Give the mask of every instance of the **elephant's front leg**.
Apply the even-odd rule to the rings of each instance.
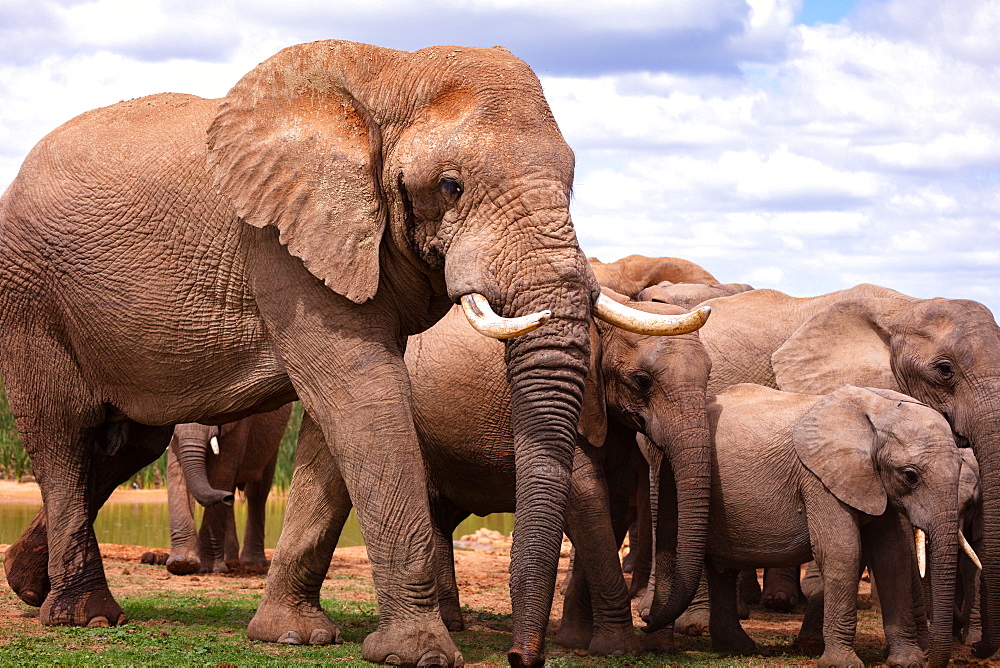
[[[180,463],[171,447],[168,451],[167,471],[168,477],[168,486],[167,490],[170,519],[170,542],[171,550],[166,565],[167,571],[175,575],[186,575],[199,572],[201,567],[196,527],[194,520],[193,498],[189,493]]]
[[[295,455],[293,476],[281,532],[269,571],[262,600],[248,627],[247,634],[250,639],[291,644],[328,644],[341,642],[339,629],[326,615],[320,604],[320,590],[342,529],[350,512],[352,505],[339,469],[326,444],[321,431],[307,411],[303,416]]]
[[[265,532],[266,504],[272,484],[276,460],[276,455],[265,469],[260,480],[247,483],[245,489],[245,494],[247,502],[247,515],[244,533],[243,545],[239,555],[240,564],[258,566],[267,566],[265,551]]]
[[[920,647],[914,615],[913,581],[915,557],[911,535],[902,525],[898,514],[891,509],[862,528],[861,536],[868,566],[879,589],[884,631],[888,649],[887,663],[891,666],[920,665],[924,663],[924,651]]]
[[[567,531],[576,549],[574,566],[565,598],[563,617],[555,642],[570,647],[587,647],[592,655],[621,655],[638,651],[639,643],[633,629],[629,595],[618,555],[618,541],[612,526],[612,513],[607,485],[603,474],[595,462],[596,449],[579,439],[576,449],[566,516]]]
[[[823,628],[824,650],[818,666],[864,666],[853,647],[856,630],[857,614],[856,601],[861,559],[861,540],[856,513],[823,489],[812,489],[814,493],[807,498],[806,509],[813,555],[823,576]],[[816,479],[815,486],[821,485]]]

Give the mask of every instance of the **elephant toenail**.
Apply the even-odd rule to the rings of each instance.
[[[333,635],[329,630],[323,629],[316,629],[311,632],[309,640],[309,645],[321,645],[330,644],[333,639]]]
[[[103,616],[98,616],[93,618],[88,622],[87,627],[90,628],[107,628],[111,626],[107,618]]]
[[[385,659],[385,663],[389,665],[402,665],[403,661],[400,657],[394,654],[389,654]]]
[[[299,634],[295,631],[287,631],[279,637],[277,641],[278,643],[299,645],[302,644],[301,638]]]
[[[419,668],[444,667],[449,666],[449,663],[445,655],[439,651],[430,651],[423,656],[417,665]]]

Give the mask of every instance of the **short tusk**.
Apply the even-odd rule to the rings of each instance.
[[[711,312],[711,307],[704,306],[684,315],[665,315],[650,313],[631,308],[602,294],[600,294],[592,312],[597,318],[631,332],[638,334],[660,336],[685,334],[695,331],[705,324]]]
[[[969,557],[979,570],[982,570],[982,565],[978,556],[961,531],[958,532],[959,544],[968,557]]]
[[[220,450],[218,440],[216,436],[212,436],[210,440],[210,444],[212,451],[214,455],[220,455]]]
[[[520,336],[536,329],[549,320],[552,314],[550,310],[545,310],[535,313],[515,318],[505,318],[498,315],[493,311],[485,297],[477,293],[470,293],[461,297],[461,304],[464,312],[472,327],[485,336],[497,339],[505,339]]]
[[[915,542],[918,570],[921,578],[925,577],[926,569],[926,535],[924,531],[920,529],[915,529]]]

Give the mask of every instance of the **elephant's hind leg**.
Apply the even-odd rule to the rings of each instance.
[[[320,606],[320,590],[343,526],[351,509],[351,502],[338,467],[327,447],[320,430],[309,414],[305,412],[299,434],[292,482],[283,527],[269,572],[262,600],[247,629],[247,634],[250,639],[291,644],[328,644],[341,642],[339,629],[326,615]]]

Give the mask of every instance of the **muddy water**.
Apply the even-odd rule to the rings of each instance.
[[[120,501],[107,503],[101,510],[95,523],[95,532],[99,542],[146,546],[169,549],[169,512],[166,502],[139,502]],[[41,504],[36,501],[10,501],[0,503],[0,544],[11,544],[31,521]],[[456,528],[455,538],[472,533],[483,526],[507,534],[513,529],[513,514],[495,514],[484,517],[471,516]],[[265,547],[274,548],[280,531],[286,501],[285,497],[269,498],[266,511]],[[338,546],[356,546],[364,544],[357,518],[352,512],[341,534]],[[246,504],[238,498],[235,508],[238,531],[241,542],[246,514]],[[196,507],[196,521],[200,522],[201,508]]]

